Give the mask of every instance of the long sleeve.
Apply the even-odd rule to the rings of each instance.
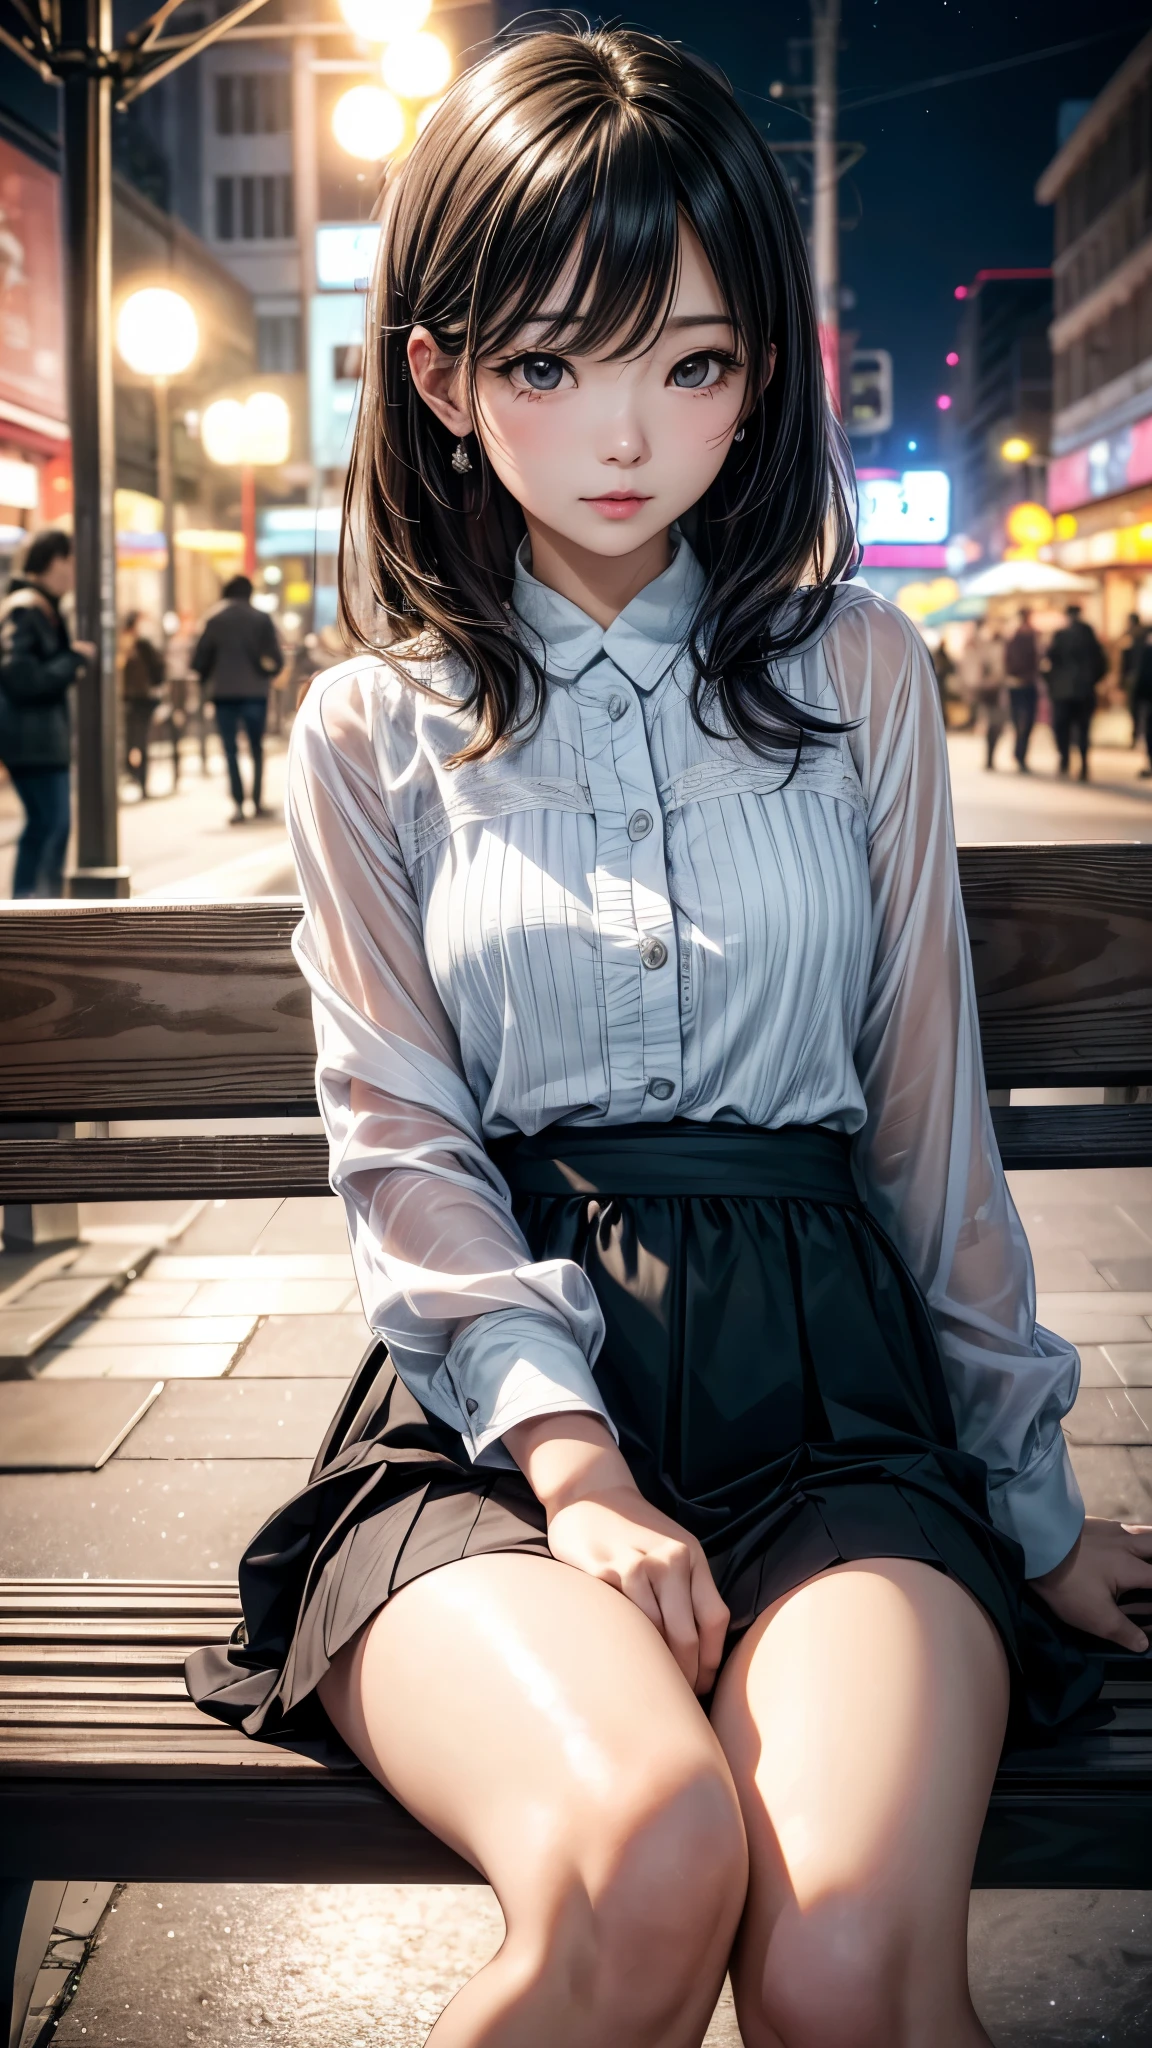
[[[45,651],[42,634],[29,603],[10,609],[0,626],[0,685],[12,704],[26,708],[59,701],[75,680],[83,664],[81,656],[67,645],[50,654]]]
[[[603,1337],[603,1319],[583,1269],[569,1260],[535,1262],[512,1216],[508,1190],[485,1152],[479,1108],[464,1079],[456,1040],[428,970],[418,906],[385,802],[372,742],[374,672],[349,666],[315,682],[295,723],[290,754],[287,820],[306,911],[294,948],[311,990],[318,1051],[317,1093],[330,1144],[331,1184],[345,1201],[357,1277],[367,1322],[384,1337],[399,1373],[425,1407],[459,1430],[475,1460],[510,1464],[500,1438],[511,1425],[541,1414],[585,1409],[607,1418],[590,1366]]]
[[[992,1519],[1022,1544],[1030,1578],[1052,1569],[1075,1544],[1084,1511],[1060,1426],[1078,1391],[1079,1359],[1073,1347],[1035,1321],[1035,1284],[1028,1244],[1005,1181],[988,1111],[971,966],[955,855],[946,749],[935,683],[926,649],[906,621],[886,607],[865,601],[847,606],[827,635],[827,657],[846,714],[861,721],[849,739],[867,801],[873,920],[872,970],[855,1059],[869,1114],[854,1151],[868,1204],[900,1250],[926,1296],[937,1330],[960,1444],[988,1466]]]

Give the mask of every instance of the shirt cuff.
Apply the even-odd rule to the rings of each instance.
[[[460,1432],[474,1462],[490,1466],[515,1466],[501,1439],[514,1425],[541,1415],[586,1411],[601,1417],[618,1443],[618,1434],[605,1407],[584,1352],[559,1320],[530,1310],[508,1310],[480,1315],[453,1343],[443,1363],[461,1413]]]
[[[1064,1560],[1078,1539],[1086,1512],[1062,1431],[1058,1426],[1048,1445],[1023,1470],[1000,1483],[990,1481],[989,1502],[993,1524],[1019,1543],[1024,1550],[1026,1576],[1031,1579],[1043,1576]]]

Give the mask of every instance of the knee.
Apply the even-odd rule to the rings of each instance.
[[[582,2013],[587,2042],[629,2048],[661,2040],[683,2011],[717,1994],[743,1907],[747,1880],[747,1855],[743,1827],[734,1791],[724,1771],[704,1769],[649,1799],[625,1798],[597,1814],[557,1901],[539,1968],[554,1981],[559,1972],[566,2009]]]
[[[735,2001],[742,2037],[751,2048],[899,2048],[904,2038],[901,1956],[897,1934],[860,1900],[829,1900],[805,1914],[790,1908],[777,1921],[766,1948],[757,1956],[741,1954],[733,1971]]]

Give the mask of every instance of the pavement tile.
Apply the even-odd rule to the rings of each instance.
[[[202,1200],[141,1201],[78,1204],[80,1237],[88,1244],[161,1247],[187,1230],[204,1206]]]
[[[32,1359],[57,1335],[70,1324],[83,1307],[93,1305],[105,1290],[106,1282],[99,1279],[76,1283],[80,1292],[64,1303],[34,1303],[25,1296],[21,1306],[0,1311],[0,1362],[18,1363]]]
[[[1110,1361],[1110,1352],[1104,1348],[1085,1344],[1080,1349],[1081,1370],[1080,1389],[1115,1387],[1118,1375],[1117,1370]]]
[[[228,1344],[236,1348],[252,1333],[256,1319],[254,1315],[205,1315],[198,1316],[143,1317],[119,1319],[102,1316],[79,1324],[69,1340],[71,1348],[82,1349]]]
[[[1114,1297],[1103,1295],[1098,1297],[1099,1307],[1060,1308],[1059,1297],[1050,1296],[1038,1305],[1037,1315],[1039,1323],[1059,1334],[1074,1345],[1108,1346],[1144,1342],[1150,1334],[1150,1323],[1143,1316],[1118,1312],[1113,1305]]]
[[[145,1270],[155,1248],[145,1242],[83,1244],[68,1268],[71,1277],[96,1276],[108,1276],[133,1281]]]
[[[242,1253],[250,1251],[282,1205],[281,1198],[211,1200],[201,1206],[200,1212],[179,1237],[180,1251],[190,1253]]]
[[[322,1377],[347,1381],[355,1371],[374,1334],[361,1319],[355,1320],[346,1313],[323,1316],[272,1316],[263,1321],[236,1364],[233,1378],[266,1377]]]
[[[1118,1292],[1147,1290],[1152,1288],[1152,1253],[1139,1257],[1112,1257],[1101,1260],[1098,1269],[1110,1288]]]
[[[49,1350],[44,1354],[47,1360],[36,1376],[43,1379],[156,1379],[173,1380],[219,1378],[227,1373],[236,1355],[236,1346],[229,1344],[182,1345],[178,1346],[132,1346],[121,1349],[101,1348]]]
[[[1139,1210],[1152,1208],[1152,1168],[1113,1168],[1081,1169],[1071,1170],[1012,1170],[1007,1177],[1015,1201],[1019,1209],[1034,1207],[1046,1210],[1070,1206],[1119,1204],[1140,1225]]]
[[[208,1281],[200,1286],[186,1314],[190,1317],[235,1316],[258,1316],[276,1314],[318,1315],[340,1311],[356,1293],[354,1282],[348,1279],[273,1278],[268,1279],[222,1280]]]
[[[1085,1203],[1058,1205],[1029,1204],[1021,1210],[1021,1219],[1034,1255],[1067,1248],[1081,1251],[1091,1260],[1128,1254],[1138,1256],[1152,1254],[1152,1237],[1137,1225],[1131,1214],[1115,1203]]]
[[[1110,1343],[1102,1348],[1102,1354],[1125,1386],[1132,1387],[1152,1386],[1152,1342],[1134,1343]]]
[[[989,1890],[972,1894],[969,1918],[969,1963],[975,2007],[996,2048],[1090,2048],[1090,2044],[1107,2044],[1107,2048],[1145,2048],[1152,2039],[1152,1894],[1145,1892],[1040,1892]]]
[[[0,1468],[1,1472],[94,1471],[102,1467],[160,1394],[161,1382],[135,1383],[130,1387],[99,1381],[81,1387],[42,1382],[38,1379],[0,1383]]]
[[[1089,1446],[1072,1443],[1070,1447],[1071,1460],[1089,1514],[1114,1519],[1152,1521],[1152,1470],[1142,1470],[1135,1461],[1148,1458],[1148,1453],[1119,1446]]]
[[[310,1459],[183,1461],[160,1467],[146,1461],[121,1464],[114,1459],[97,1473],[11,1474],[0,1487],[0,1576],[37,1578],[100,1577],[199,1579],[218,1573],[224,1581],[235,1577],[241,1553],[264,1520],[308,1482]]]
[[[107,1305],[103,1313],[105,1319],[122,1320],[177,1316],[187,1307],[195,1290],[195,1282],[138,1279]]]
[[[182,1253],[167,1253],[154,1260],[149,1277],[155,1282],[190,1281],[194,1282],[256,1280],[262,1284],[281,1279],[340,1280],[354,1278],[354,1269],[349,1248],[332,1252],[301,1252],[266,1256],[236,1255],[189,1256]]]
[[[146,1417],[128,1434],[119,1454],[133,1460],[313,1458],[325,1436],[342,1391],[329,1378],[281,1380],[259,1379],[175,1383],[166,1387]]]
[[[1127,1389],[1127,1398],[1143,1424],[1150,1444],[1152,1444],[1152,1386],[1132,1386]]]
[[[1132,1445],[1149,1441],[1149,1433],[1143,1417],[1123,1387],[1114,1389],[1088,1389],[1079,1394],[1071,1411],[1064,1419],[1065,1433],[1071,1443],[1083,1445]]]
[[[346,1251],[348,1243],[346,1213],[343,1201],[335,1195],[287,1198],[255,1242],[254,1251],[260,1257],[297,1251]]]
[[[1083,1250],[1066,1247],[1042,1248],[1033,1243],[1032,1247],[1037,1289],[1043,1291],[1060,1290],[1107,1293],[1111,1284]]]

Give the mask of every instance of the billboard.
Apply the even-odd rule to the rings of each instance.
[[[0,401],[20,410],[57,423],[65,420],[62,281],[57,176],[0,138]]]
[[[311,453],[313,464],[320,469],[346,468],[351,450],[352,431],[359,392],[365,329],[366,301],[360,292],[319,292],[312,299],[309,358]]]
[[[858,471],[859,515],[859,539],[865,548],[876,546],[943,545],[949,534],[951,488],[948,473],[939,469],[915,469],[903,471],[867,470]]]
[[[1114,434],[1102,436],[1083,447],[1051,459],[1048,472],[1048,507],[1055,514],[1077,508],[1090,502],[1152,482],[1152,415],[1148,415]]]

